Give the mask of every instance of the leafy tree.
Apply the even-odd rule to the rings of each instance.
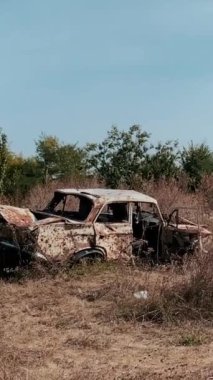
[[[52,136],[48,136],[42,133],[39,139],[35,142],[36,146],[36,151],[37,155],[36,157],[41,166],[43,170],[43,178],[45,183],[47,183],[49,176],[49,175],[53,174],[57,171],[57,167],[58,151],[60,147],[60,143],[57,137]]]
[[[115,126],[112,127],[107,136],[101,144],[89,144],[86,148],[88,156],[88,161],[89,167],[93,169],[95,173],[97,173],[100,179],[104,180],[107,186],[116,187],[120,184],[124,184],[130,187],[136,174],[142,175],[144,170],[144,165],[146,158],[146,154],[148,150],[147,143],[150,136],[147,132],[143,131],[139,125],[132,125],[128,131],[121,131]]]
[[[163,144],[158,142],[157,146],[153,147],[154,151],[152,154],[148,153],[146,157],[147,173],[147,178],[150,179],[159,180],[163,177],[167,179],[178,176],[180,164],[179,166],[180,152],[178,148],[178,141],[168,141]]]
[[[43,178],[45,183],[47,183],[48,179],[55,178],[69,177],[79,175],[85,172],[85,152],[74,144],[65,144],[61,143],[57,137],[51,136],[47,136],[42,134],[39,139],[36,143],[36,147],[37,159],[40,164],[43,171]]]
[[[200,184],[202,179],[205,174],[213,174],[213,154],[209,147],[203,143],[198,145],[194,145],[192,141],[188,148],[184,148],[181,157],[183,171],[186,173],[190,180],[189,182],[189,186],[191,190],[195,190]]]
[[[86,171],[85,164],[85,154],[84,150],[77,147],[76,144],[72,145],[72,144],[63,144],[59,147],[57,155],[57,162],[58,172],[61,178],[62,177],[75,177],[81,175],[85,175]]]
[[[14,196],[22,196],[26,194],[32,187],[41,181],[42,175],[41,169],[39,164],[35,158],[33,157],[28,158],[24,158],[20,155],[10,154],[8,161],[7,174],[6,184],[7,194]]]

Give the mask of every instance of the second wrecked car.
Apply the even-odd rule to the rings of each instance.
[[[43,210],[32,211],[5,205],[0,206],[0,268],[17,266],[38,258],[53,262],[78,262],[84,260],[128,259],[132,257],[149,257],[153,262],[169,260],[172,254],[181,255],[187,252],[192,253],[196,249],[202,238],[209,236],[211,232],[204,227],[179,217],[179,210],[177,209],[171,214],[169,220],[165,220],[155,199],[147,195],[131,190],[93,189],[57,189],[54,194],[53,198]]]

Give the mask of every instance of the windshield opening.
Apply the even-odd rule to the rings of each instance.
[[[46,208],[42,211],[49,212],[55,215],[59,215],[65,217],[69,219],[73,219],[78,221],[82,221],[86,220],[92,208],[93,204],[92,200],[86,197],[79,195],[58,193],[56,192],[53,198]]]

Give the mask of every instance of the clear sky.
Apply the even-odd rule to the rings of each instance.
[[[213,149],[213,0],[37,0],[0,0],[0,125],[8,136],[12,150],[25,155],[34,154],[34,140],[38,138],[41,132],[57,136],[65,143],[77,143],[81,146],[87,142],[97,142],[102,140],[113,124],[125,129],[136,123],[142,125],[146,131],[152,133],[152,141],[171,139],[177,139],[186,146],[192,139],[195,143],[206,142]]]

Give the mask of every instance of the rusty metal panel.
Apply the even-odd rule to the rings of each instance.
[[[131,226],[129,223],[118,223],[109,224],[99,223],[95,223],[94,227],[95,231],[96,245],[102,247],[106,251],[108,259],[125,259],[130,257],[132,253],[132,248],[133,234]]]
[[[105,204],[105,202],[102,202],[104,201],[97,199],[94,205],[94,206],[91,211],[87,218],[86,222],[94,222],[97,216],[102,208]]]
[[[60,189],[56,190],[56,192],[60,192],[64,194],[69,194],[84,195],[94,200],[97,199],[102,199],[102,201],[109,202],[139,202],[152,203],[157,204],[157,200],[143,193],[132,190],[109,189],[105,188],[98,188],[96,189]]]
[[[29,209],[25,209],[9,206],[1,205],[0,208],[0,214],[4,220],[8,223],[12,225],[16,225],[18,227],[29,227],[35,224],[36,220],[34,216],[30,211]]]
[[[194,224],[188,224],[190,223],[186,224],[171,225],[167,228],[171,227],[171,228],[181,232],[184,232],[190,234],[199,234],[203,236],[207,236],[212,235],[212,232],[202,226],[201,226]]]
[[[85,248],[89,248],[93,245],[94,237],[94,230],[92,225],[83,225],[69,224],[65,222],[59,222],[54,224],[52,223],[44,225],[39,226],[38,231],[38,246],[40,251],[45,255],[51,259],[64,260],[68,259],[70,257],[75,253]]]

